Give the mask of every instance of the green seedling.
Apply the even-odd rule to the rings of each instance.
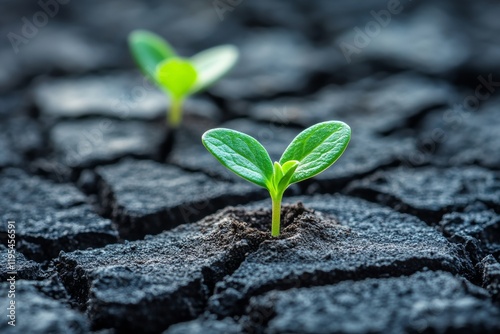
[[[310,178],[322,172],[332,165],[344,152],[351,138],[351,128],[346,124],[337,120],[319,123],[304,130],[288,146],[278,162],[273,163],[266,149],[254,138],[246,134],[233,130],[222,128],[212,129],[203,134],[202,141],[207,150],[223,165],[239,176],[251,182],[268,190],[272,201],[272,237],[280,236],[280,223],[281,203],[284,192],[290,185]]]
[[[235,64],[239,55],[237,48],[231,45],[222,45],[205,50],[189,58],[183,58],[177,55],[173,48],[161,37],[151,32],[142,30],[135,30],[129,36],[129,46],[132,54],[141,71],[167,93],[170,98],[171,103],[167,121],[171,128],[178,128],[182,120],[182,112],[183,104],[186,98],[207,88],[228,72]]]

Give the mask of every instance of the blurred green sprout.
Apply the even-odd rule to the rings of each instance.
[[[179,57],[168,42],[158,35],[144,30],[135,30],[129,36],[128,41],[132,55],[144,75],[157,84],[170,98],[170,109],[168,113],[167,122],[170,128],[174,129],[179,127],[182,121],[183,104],[186,98],[207,88],[227,73],[235,64],[239,56],[238,48],[231,45],[222,45],[205,50],[189,58]]]

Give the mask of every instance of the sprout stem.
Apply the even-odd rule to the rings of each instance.
[[[180,126],[182,119],[182,110],[184,99],[182,98],[172,98],[171,101],[170,110],[168,113],[168,123],[171,128],[177,128]]]
[[[281,209],[281,205],[283,194],[283,192],[280,193],[275,195],[271,195],[272,201],[272,231],[271,235],[274,237],[278,237],[280,234],[280,221]]]

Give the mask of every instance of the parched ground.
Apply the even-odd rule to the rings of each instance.
[[[18,0],[0,3],[0,32],[5,36],[0,47],[0,235],[1,333],[407,333],[500,333],[500,12],[500,5],[493,1],[369,1],[352,3],[348,1],[125,1],[48,2],[52,7]],[[332,119],[345,121],[352,127],[352,140],[343,156],[327,171],[287,190],[282,211],[282,236],[270,237],[271,204],[266,192],[226,171],[203,147],[200,136],[209,128],[228,127],[256,136],[276,161],[292,139],[303,129],[318,122]],[[173,134],[165,128],[166,97],[142,77],[134,67],[126,45],[127,33],[136,28],[150,29],[164,36],[186,57],[216,44],[231,43],[240,47],[241,57],[233,71],[208,91],[186,102],[183,127]],[[8,290],[10,277],[15,276],[16,327],[7,324]],[[8,262],[9,221],[15,221],[15,275]],[[38,23],[35,31],[25,27],[26,21]]]

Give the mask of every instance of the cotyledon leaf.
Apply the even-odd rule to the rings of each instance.
[[[223,128],[219,128],[206,131],[202,137],[202,142],[209,152],[222,164],[236,174],[245,179],[260,186],[268,189],[272,183],[273,171],[273,165],[268,153],[262,145],[257,140],[250,136],[237,131]]]
[[[235,46],[229,45],[222,45],[220,46],[214,47],[201,52],[191,57],[190,61],[197,71],[198,75],[197,80],[192,89],[191,94],[207,88],[227,73],[235,64],[239,56],[238,50]]]
[[[301,132],[292,142],[287,148],[280,159],[280,165],[292,160],[297,160],[299,163],[289,183],[296,183],[314,176],[322,172],[334,163],[342,154],[346,148],[351,138],[351,128],[346,124],[339,121],[327,121],[315,125]]]
[[[196,70],[189,61],[177,57],[173,58],[170,58],[162,62],[157,66],[156,73],[156,79],[164,89],[165,89],[175,98],[180,98],[187,95],[195,83],[197,78],[197,74]]]
[[[151,32],[143,30],[134,30],[129,36],[128,41],[130,50],[136,62],[143,73],[153,80],[155,80],[155,74],[157,65],[161,62],[172,57],[176,57],[176,54],[172,47],[160,36]]]

